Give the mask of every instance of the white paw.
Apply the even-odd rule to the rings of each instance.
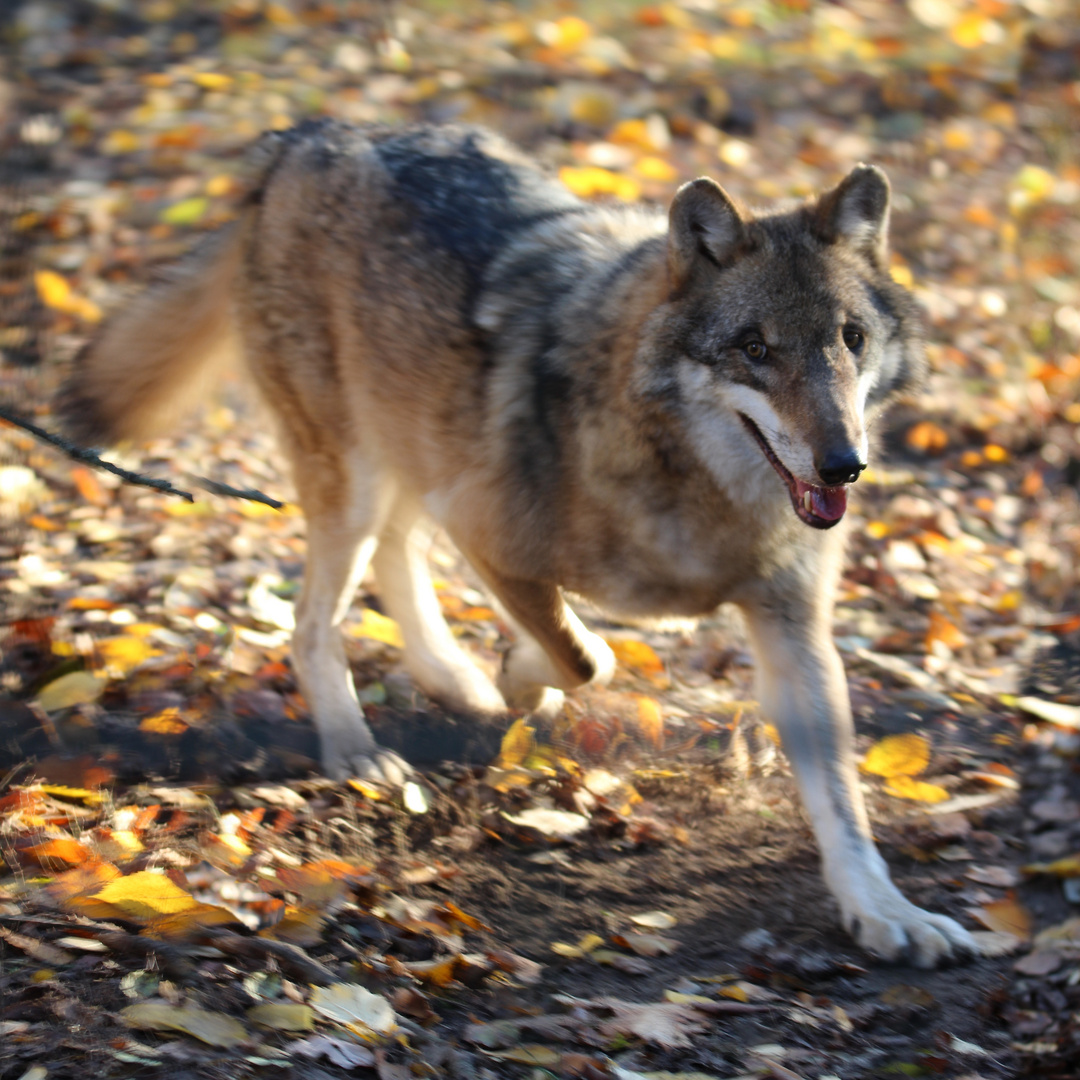
[[[326,776],[335,780],[343,780],[352,777],[386,783],[399,788],[413,772],[412,767],[397,754],[378,745],[364,721],[359,719],[354,724],[339,727],[319,726],[322,765]]]
[[[446,662],[438,665],[410,663],[410,670],[417,683],[431,698],[444,704],[450,709],[483,716],[503,715],[507,710],[506,702],[489,677],[466,658],[462,657],[459,662]]]
[[[906,899],[891,881],[874,876],[852,885],[848,890],[836,890],[845,926],[865,950],[886,961],[906,961],[919,968],[932,968],[951,959],[978,955],[978,949],[970,933],[951,918],[923,910]]]

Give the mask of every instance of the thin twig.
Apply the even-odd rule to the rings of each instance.
[[[278,510],[283,509],[284,503],[269,496],[255,489],[240,489],[203,477],[189,475],[188,479],[190,483],[212,494],[222,496],[239,498],[264,504]]]
[[[103,459],[94,452],[78,446],[34,424],[0,404],[0,418],[15,426],[28,432],[43,441],[57,448],[76,461],[102,469],[119,477],[127,483],[151,488],[166,494],[176,495],[190,502],[194,502],[194,496],[190,493],[177,488],[168,481],[147,476],[129,471]]]
[[[196,501],[191,493],[177,488],[168,481],[147,476],[124,469],[99,457],[96,453],[78,446],[59,436],[49,432],[0,404],[0,418],[57,448],[77,461],[100,468],[120,477],[125,482],[151,488],[167,494],[177,495],[190,502]],[[213,494],[243,499],[264,504],[278,510],[283,509],[284,503],[254,489],[239,489],[204,477],[190,476],[189,480],[194,485]]]

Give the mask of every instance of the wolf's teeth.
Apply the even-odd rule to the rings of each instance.
[[[803,501],[804,508],[809,512],[812,512],[812,500],[810,491],[808,490],[804,492]]]

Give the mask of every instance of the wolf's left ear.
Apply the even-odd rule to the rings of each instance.
[[[672,202],[669,213],[668,259],[673,288],[678,289],[687,281],[697,261],[703,259],[719,267],[728,264],[746,241],[746,226],[732,200],[716,182],[705,176],[681,185]]]
[[[853,169],[838,186],[822,196],[816,209],[816,222],[819,235],[828,243],[842,242],[849,245],[867,256],[878,265],[884,265],[886,259],[890,201],[890,185],[885,173],[876,166],[861,164]]]

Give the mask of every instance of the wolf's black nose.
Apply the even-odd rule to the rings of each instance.
[[[827,486],[834,486],[842,484],[855,482],[866,467],[866,463],[860,460],[859,455],[853,450],[848,450],[841,452],[828,454],[817,466],[817,471],[823,483]]]

